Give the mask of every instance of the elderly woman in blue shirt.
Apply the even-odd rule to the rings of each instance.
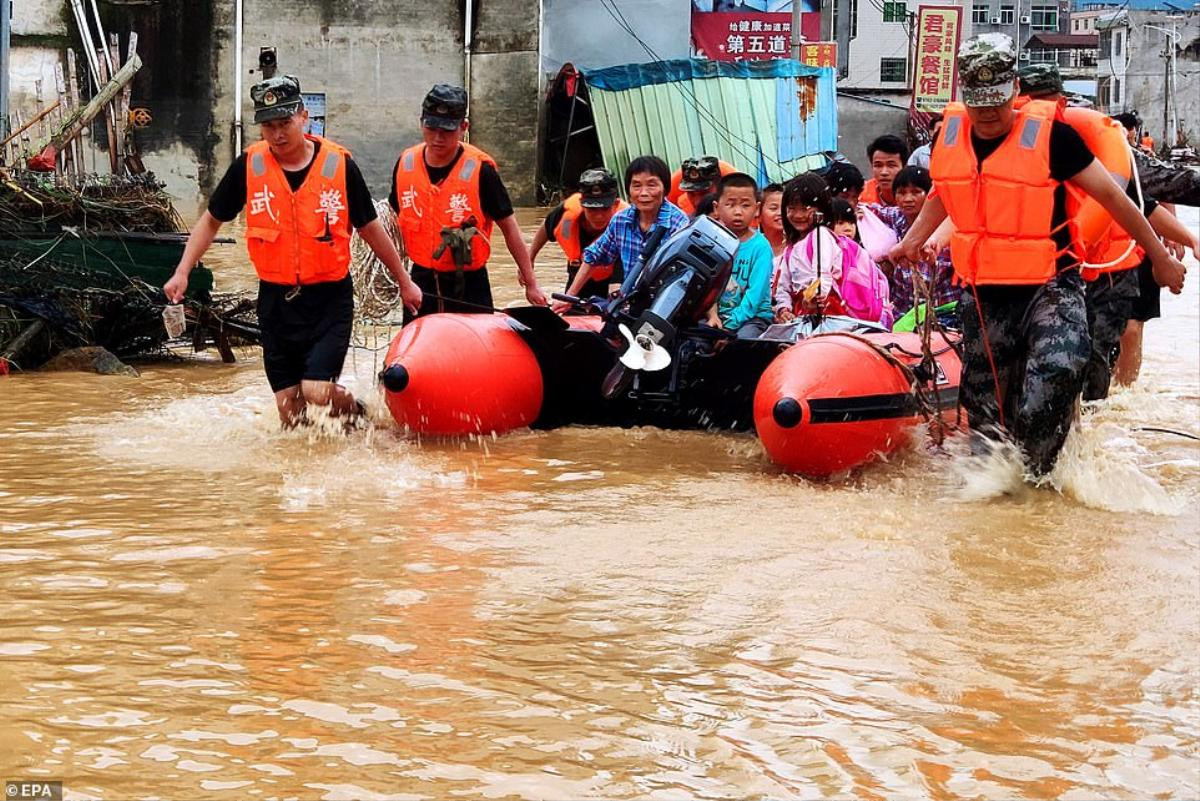
[[[594,264],[612,264],[619,257],[624,269],[630,273],[640,269],[645,243],[657,229],[665,229],[665,237],[685,228],[690,222],[688,216],[675,205],[666,200],[666,193],[670,185],[670,169],[663,160],[655,156],[639,156],[630,163],[624,174],[626,193],[631,205],[612,217],[605,232],[584,251],[583,262],[566,293],[574,296],[586,283]],[[569,308],[570,304],[560,301],[554,304],[555,311],[562,312]]]

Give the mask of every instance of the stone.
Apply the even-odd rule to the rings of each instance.
[[[62,351],[41,368],[45,371],[73,371],[94,372],[101,375],[122,375],[132,377],[140,377],[139,372],[134,368],[122,362],[113,354],[105,348],[97,346],[88,346]]]

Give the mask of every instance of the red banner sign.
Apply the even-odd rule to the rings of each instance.
[[[725,13],[692,11],[692,36],[694,53],[698,57],[723,61],[790,58],[792,42],[792,13]],[[801,39],[819,38],[819,13],[801,13]]]
[[[807,42],[800,45],[800,62],[807,66],[837,68],[837,42]]]
[[[961,36],[962,7],[952,6],[929,6],[919,6],[913,90],[913,109],[924,112],[939,112],[955,98],[957,77],[955,59]]]

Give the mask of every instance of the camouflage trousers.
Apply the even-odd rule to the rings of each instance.
[[[1078,270],[1066,270],[1042,286],[987,286],[964,290],[959,306],[963,333],[963,367],[959,394],[972,430],[985,437],[1010,436],[1021,449],[1028,469],[1035,475],[1044,475],[1052,469],[1069,431],[1086,366],[1091,353],[1084,285]]]
[[[1133,316],[1135,303],[1139,296],[1139,269],[1135,268],[1104,274],[1087,284],[1086,291],[1087,316],[1091,340],[1091,355],[1084,372],[1083,397],[1085,401],[1100,400],[1108,396],[1116,354],[1127,323]]]

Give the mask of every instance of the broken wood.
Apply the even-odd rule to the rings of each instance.
[[[0,362],[16,364],[19,368],[19,364],[15,359],[45,327],[45,322],[41,319],[37,319],[24,328],[0,353]]]
[[[36,159],[40,165],[47,156],[52,166],[58,151],[62,149],[66,143],[76,136],[109,105],[126,84],[130,82],[142,64],[140,58],[135,54],[99,92],[83,108],[76,111],[65,121],[60,129],[42,149]],[[30,168],[34,168],[32,158]]]
[[[2,141],[0,141],[0,147],[7,145],[43,119],[59,108],[61,100],[56,102],[40,112],[26,123],[12,133]]]

